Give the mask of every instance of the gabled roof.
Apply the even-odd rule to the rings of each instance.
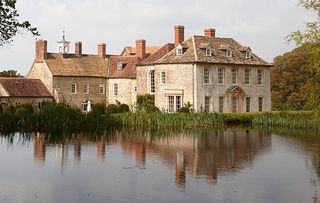
[[[139,63],[139,65],[145,65],[153,63],[159,59],[161,58],[168,53],[173,49],[174,49],[174,44],[170,43],[168,43],[166,44],[159,49],[144,60]]]
[[[120,55],[123,56],[134,56],[136,53],[136,48],[134,47],[128,46],[124,48]],[[150,56],[151,55],[160,49],[163,46],[146,46],[146,57]]]
[[[45,60],[51,72],[55,76],[77,76],[100,77],[106,77],[107,71],[108,59],[101,59],[98,55],[94,55],[82,54],[81,57],[78,57],[74,54],[67,54],[65,59],[61,53],[48,53]]]
[[[210,38],[202,36],[192,36],[181,44],[182,47],[185,47],[184,51],[182,55],[176,55],[176,49],[173,50],[163,57],[154,63],[190,63],[199,62],[219,64],[226,64],[249,65],[255,65],[268,66],[272,65],[268,63],[253,53],[251,59],[246,59],[243,50],[243,46],[231,38],[224,38],[214,37]],[[206,56],[203,47],[206,46],[212,48],[213,56]],[[232,57],[227,57],[225,51],[228,47],[232,52]]]
[[[110,60],[109,69],[108,78],[122,78],[135,79],[136,77],[136,65],[139,61],[139,58],[136,56],[110,56]],[[124,65],[122,70],[118,70],[117,67],[117,66],[120,62],[121,63]]]
[[[6,91],[9,95],[11,97],[52,97],[52,96],[46,87],[42,82],[40,79],[34,79],[18,77],[13,77],[15,78],[0,78],[0,84]]]

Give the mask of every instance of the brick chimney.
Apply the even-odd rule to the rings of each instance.
[[[82,53],[82,42],[78,41],[80,42],[75,42],[75,54],[77,57],[81,57]]]
[[[146,41],[143,39],[139,39],[141,40],[136,40],[136,55],[142,60],[144,60],[146,57]]]
[[[215,29],[211,28],[205,28],[204,31],[204,36],[207,38],[214,38],[215,36]]]
[[[98,54],[101,59],[104,59],[106,56],[106,44],[104,43],[99,43],[98,46]]]
[[[183,42],[184,40],[184,26],[180,25],[175,25],[174,28],[174,33],[175,37],[174,41],[175,43],[175,47],[179,44]]]
[[[47,57],[47,41],[45,40],[37,40],[35,46],[36,46],[35,61],[37,63],[43,63],[44,61]]]

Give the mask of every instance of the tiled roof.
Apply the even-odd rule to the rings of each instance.
[[[15,77],[13,78],[0,78],[0,83],[3,87],[8,93],[10,97],[52,97],[52,96],[40,79],[32,79],[19,77]]]
[[[46,62],[50,70],[53,75],[64,76],[78,76],[105,77],[107,73],[108,58],[102,59],[97,55],[91,55],[83,54],[80,58],[73,54],[68,54],[66,58],[63,58],[63,55],[58,53],[48,53],[47,56]]]
[[[159,49],[144,60],[139,63],[139,65],[146,65],[152,63],[153,63],[159,59],[161,58],[168,53],[173,49],[174,49],[174,44],[170,43],[168,43],[166,44]]]
[[[121,56],[134,56],[136,53],[136,48],[134,47],[129,46],[125,47],[121,54]],[[150,56],[151,55],[160,49],[163,46],[146,46],[146,57]]]
[[[109,69],[108,78],[126,78],[135,79],[136,77],[136,65],[139,61],[139,58],[136,56],[110,56],[110,60]],[[122,64],[124,69],[120,70],[117,69],[118,65],[118,64]]]
[[[268,66],[272,65],[268,63],[253,53],[251,59],[246,59],[244,50],[251,50],[247,47],[243,46],[231,38],[223,38],[215,37],[209,38],[202,36],[192,36],[180,45],[183,47],[183,54],[180,56],[176,54],[176,49],[174,49],[166,55],[160,59],[155,62],[158,63],[186,63],[199,62],[221,64],[227,64],[256,65]],[[208,47],[212,52],[212,56],[206,56],[205,47]],[[227,57],[225,52],[226,49],[230,49],[232,52],[232,57]]]

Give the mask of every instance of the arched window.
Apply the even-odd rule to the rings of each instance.
[[[149,89],[150,93],[155,93],[155,70],[151,70],[149,73]]]

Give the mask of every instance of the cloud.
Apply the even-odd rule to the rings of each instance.
[[[217,31],[217,36],[234,38],[242,44],[251,47],[255,53],[270,62],[276,56],[292,49],[293,45],[287,46],[284,41],[284,37],[291,32],[304,27],[304,22],[314,18],[312,14],[297,6],[298,0],[276,0],[272,1],[258,0],[230,0],[226,1],[210,0],[138,0],[134,1],[130,0],[107,1],[103,0],[40,0],[19,0],[17,5],[21,18],[28,20],[41,31],[41,38],[48,40],[48,51],[56,51],[56,41],[60,40],[63,28],[65,27],[67,39],[72,42],[72,50],[74,41],[82,41],[84,53],[96,53],[98,42],[106,42],[108,53],[119,54],[124,46],[133,45],[136,39],[143,38],[147,40],[147,44],[162,44],[173,41],[173,25],[178,24],[184,25],[186,38],[194,34],[202,34],[205,27],[214,27]],[[29,34],[15,37],[13,44],[0,48],[0,70],[12,68],[26,75],[34,59],[34,38]]]

